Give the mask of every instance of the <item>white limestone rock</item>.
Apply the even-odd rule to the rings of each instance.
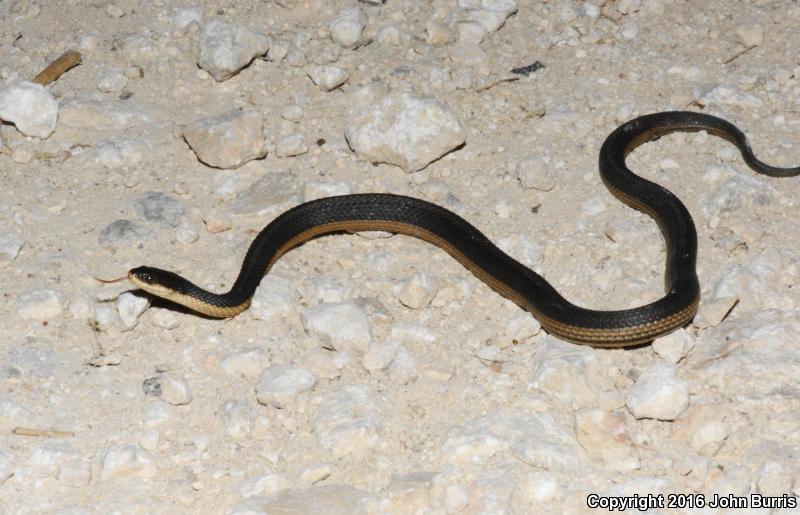
[[[184,138],[201,162],[213,167],[227,169],[237,168],[249,161],[264,157],[267,151],[262,116],[253,110],[231,110],[220,115],[200,119],[193,122],[186,127],[183,133]]]
[[[487,33],[491,33],[500,29],[508,18],[518,10],[517,4],[515,0],[459,0],[458,4],[460,8],[464,10],[463,19],[476,22],[483,26]]]
[[[662,420],[674,420],[685,411],[689,403],[689,388],[687,383],[677,377],[675,366],[665,363],[655,363],[642,372],[633,387],[627,399],[626,403],[632,414],[638,419],[646,418]]]
[[[138,295],[128,292],[124,292],[118,297],[116,305],[119,316],[125,330],[131,330],[138,324],[139,318],[150,305],[150,301],[149,297]]]
[[[8,86],[0,90],[0,119],[14,124],[20,132],[26,135],[44,139],[51,135],[55,131],[58,119],[59,107],[57,102],[51,93],[41,85],[25,81],[21,81]]]
[[[217,18],[210,21],[203,28],[199,36],[197,63],[201,68],[209,72],[216,81],[221,82],[233,76],[250,63],[255,57],[266,54],[270,46],[270,40],[267,36]]]
[[[389,163],[399,166],[407,171],[416,171],[424,168],[433,161],[465,142],[465,132],[455,113],[445,104],[433,97],[416,95],[406,92],[387,95],[364,110],[360,105],[345,129],[345,136],[350,146],[360,158],[375,163]]]
[[[325,302],[303,311],[301,317],[306,332],[310,335],[320,337],[337,350],[343,350],[352,351],[360,355],[367,351],[368,344],[372,341],[372,331],[370,322],[363,310],[354,301],[346,301],[342,302]]]
[[[317,381],[315,376],[309,371],[291,364],[277,364],[266,368],[261,374],[256,389],[256,396],[259,403],[279,408],[283,408],[289,406],[299,394],[314,387]]]

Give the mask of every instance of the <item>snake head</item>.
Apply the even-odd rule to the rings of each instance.
[[[186,281],[176,274],[168,271],[146,266],[142,266],[129,270],[128,278],[136,287],[159,297],[170,298],[176,290],[182,291],[181,285]]]
[[[155,283],[155,278],[156,274],[153,273],[154,269],[145,266],[141,266],[136,268],[131,269],[128,273],[128,279],[138,286],[141,283],[147,284],[151,284]]]

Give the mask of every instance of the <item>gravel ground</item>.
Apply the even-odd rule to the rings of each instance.
[[[128,282],[102,283],[145,263],[177,271],[204,287],[223,292],[235,278],[247,245],[267,221],[305,200],[351,192],[391,192],[427,199],[461,214],[513,256],[542,274],[570,301],[595,309],[619,309],[652,301],[663,293],[664,244],[654,221],[618,202],[601,184],[596,165],[600,144],[617,125],[642,113],[688,109],[722,116],[745,130],[758,156],[772,165],[800,164],[800,5],[792,1],[540,0],[172,2],[17,0],[0,5],[0,178],[0,266],[3,278],[0,311],[0,513],[603,513],[611,502],[649,502],[653,513],[723,513],[726,503],[747,507],[729,513],[795,513],[800,487],[800,316],[797,181],[754,175],[728,143],[704,133],[671,135],[637,149],[628,166],[679,195],[695,218],[699,241],[700,313],[690,327],[635,350],[605,350],[576,346],[547,335],[530,316],[477,280],[441,250],[409,237],[376,233],[322,237],[285,255],[262,283],[251,310],[226,322],[203,318],[131,292]],[[81,52],[82,62],[45,87],[25,83],[68,49]]]

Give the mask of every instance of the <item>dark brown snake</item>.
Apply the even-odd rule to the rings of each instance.
[[[680,200],[668,190],[631,172],[625,164],[626,156],[639,145],[676,131],[706,131],[727,140],[737,147],[747,165],[756,172],[775,177],[799,176],[800,167],[780,168],[766,165],[755,157],[745,136],[737,127],[719,117],[693,112],[662,112],[639,117],[620,126],[609,135],[602,146],[599,157],[599,169],[604,184],[621,201],[649,215],[658,223],[666,243],[666,294],[661,298],[646,305],[630,309],[607,311],[585,309],[568,302],[542,277],[504,253],[477,229],[458,215],[442,207],[419,199],[389,194],[358,194],[324,198],[299,205],[277,217],[260,232],[249,248],[236,281],[229,292],[222,294],[211,293],[174,273],[150,267],[139,267],[129,271],[129,279],[139,288],[212,317],[232,317],[247,309],[262,278],[279,258],[289,250],[319,236],[334,233],[381,230],[414,236],[442,248],[489,286],[535,316],[548,332],[564,340],[597,347],[626,347],[651,341],[689,323],[696,314],[700,293],[695,267],[697,255],[696,229],[689,212]]]

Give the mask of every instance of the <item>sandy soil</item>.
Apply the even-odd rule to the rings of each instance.
[[[731,297],[740,301],[727,318],[696,322],[684,335],[695,347],[672,368],[677,381],[689,390],[689,404],[674,420],[636,419],[626,403],[643,371],[670,361],[650,346],[629,350],[588,349],[560,342],[543,332],[512,344],[509,327],[522,313],[438,249],[411,238],[326,237],[287,254],[273,270],[298,290],[298,300],[279,321],[265,322],[248,314],[218,322],[156,304],[128,331],[117,318],[117,295],[128,286],[100,284],[95,278],[115,278],[142,263],[175,270],[208,287],[230,285],[253,234],[298,199],[242,214],[233,209],[238,195],[263,175],[286,171],[305,185],[344,182],[352,192],[391,192],[442,200],[522,261],[544,274],[568,299],[590,308],[611,309],[643,304],[663,294],[663,243],[655,222],[616,201],[602,185],[595,165],[605,135],[635,115],[664,110],[704,108],[741,126],[764,161],[785,166],[800,163],[800,34],[800,6],[791,1],[681,2],[668,0],[564,2],[519,0],[517,12],[479,44],[485,54],[474,63],[453,62],[454,42],[432,38],[429,19],[446,20],[470,2],[332,2],[295,0],[262,2],[49,2],[23,0],[0,3],[0,80],[30,79],[66,49],[80,50],[83,62],[47,87],[61,104],[88,98],[107,106],[81,124],[69,118],[46,140],[26,138],[6,124],[0,161],[0,232],[24,240],[19,255],[2,263],[0,371],[0,513],[293,513],[312,509],[334,513],[589,513],[587,495],[758,494],[795,499],[800,491],[800,427],[797,199],[800,182],[757,176],[716,137],[675,134],[640,148],[628,159],[631,168],[678,194],[698,225],[700,279],[710,312]],[[353,103],[358,88],[375,80],[441,99],[466,126],[466,145],[415,173],[359,160],[342,135],[350,113],[370,109]],[[186,7],[202,7],[204,24],[215,17],[297,45],[309,62],[301,67],[262,57],[222,83],[197,67],[198,24],[178,28],[175,13]],[[335,298],[371,300],[372,339],[400,341],[406,368],[366,371],[357,352],[331,357],[324,341],[305,330],[301,315],[330,291]],[[184,125],[239,107],[262,114],[269,153],[234,170],[218,170],[200,162],[181,136]],[[316,55],[332,45],[327,28],[343,9],[356,6],[368,17],[364,46],[341,50],[335,64],[350,73],[344,86],[323,92],[306,75]],[[245,364],[223,367],[233,352],[254,349],[260,368],[285,362],[313,371],[317,382],[281,409],[259,403],[254,392],[260,377]],[[183,226],[200,233],[197,242],[182,243],[175,228],[142,220],[136,201],[151,191],[163,192],[184,206]],[[20,297],[41,288],[56,291],[60,312],[44,321],[20,316]],[[398,291],[414,273],[424,273],[436,284],[431,305],[412,310],[398,301]],[[163,373],[191,389],[191,402],[175,406],[149,392],[144,381]],[[527,158],[541,159],[555,186],[547,192],[521,187],[515,167]],[[119,218],[136,221],[150,231],[140,241],[100,244],[100,231]],[[310,151],[294,157],[276,157],[275,142],[288,133],[303,133]],[[106,161],[97,149],[106,141],[129,146],[134,154]],[[127,77],[119,91],[101,92],[97,86],[110,68]],[[24,436],[11,432],[18,427],[67,431],[68,435]],[[525,78],[509,71],[538,60],[546,66]],[[300,122],[285,121],[280,114],[291,104],[303,108]],[[375,34],[393,25],[403,37],[380,42]],[[695,513],[678,507],[662,513]]]

